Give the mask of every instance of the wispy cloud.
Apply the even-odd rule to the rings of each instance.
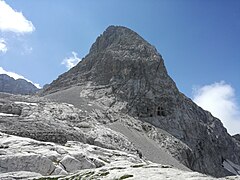
[[[36,87],[40,89],[41,87],[39,84],[35,83],[34,83],[28,79],[21,75],[17,74],[17,73],[4,70],[1,66],[0,69],[0,74],[6,74],[11,77],[15,79],[15,80],[18,79],[24,79],[29,82],[30,82],[36,86]]]
[[[8,49],[6,45],[6,41],[2,38],[0,38],[0,53],[6,53]]]
[[[18,33],[28,33],[34,31],[35,29],[31,21],[27,20],[22,13],[23,12],[18,12],[8,5],[5,1],[1,0],[0,1],[0,30],[3,31],[8,31]]]
[[[193,101],[204,109],[207,110],[212,113],[215,117],[219,118],[227,129],[230,134],[235,134],[240,133],[240,107],[236,100],[234,88],[230,85],[226,83],[223,81],[219,82],[218,82],[211,84],[196,88],[193,91]]]
[[[79,62],[81,61],[81,59],[77,57],[77,53],[73,51],[72,54],[72,56],[65,58],[61,63],[61,64],[66,66],[67,69],[71,69],[73,67]]]

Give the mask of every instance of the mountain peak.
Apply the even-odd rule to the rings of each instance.
[[[136,79],[157,78],[168,77],[166,69],[163,60],[161,56],[157,51],[155,47],[150,44],[139,35],[135,32],[128,28],[121,26],[109,26],[96,40],[90,49],[89,53],[80,63],[70,70],[62,75],[50,85],[50,87],[45,91],[56,91],[76,84],[85,82],[90,81],[98,85],[122,84],[122,83],[131,79],[138,80]],[[149,75],[152,77],[147,77]]]
[[[172,151],[174,156],[185,165],[191,169],[218,177],[230,175],[222,165],[224,158],[236,164],[240,164],[240,159],[239,154],[240,148],[238,142],[229,135],[219,120],[196,105],[188,98],[179,92],[174,82],[168,74],[164,65],[163,59],[154,47],[147,43],[143,38],[133,31],[127,28],[119,26],[109,26],[97,39],[93,45],[88,55],[77,65],[65,73],[59,76],[57,80],[53,81],[43,94],[56,100],[73,104],[81,108],[85,107],[82,102],[91,102],[96,105],[92,110],[103,111],[96,115],[100,122],[104,121],[105,123],[126,120],[126,124],[134,124],[132,120],[137,120],[136,124],[148,123],[167,132],[185,144],[183,149],[176,148],[178,152]],[[152,128],[146,128],[142,125],[146,131],[146,135],[159,142],[161,145],[166,142],[161,136],[150,132]],[[174,140],[174,146],[179,143]]]
[[[127,48],[135,49],[148,48],[153,50],[151,51],[156,51],[156,49],[152,46],[139,35],[137,33],[130,29],[126,27],[120,26],[109,26],[97,39],[90,49],[90,53],[96,52],[100,52],[109,48],[117,50],[121,50],[120,49],[124,50]]]

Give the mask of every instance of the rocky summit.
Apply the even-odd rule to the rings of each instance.
[[[135,32],[125,27],[119,26],[110,26],[97,39],[90,49],[89,54],[73,68],[61,75],[36,96],[23,96],[0,93],[0,126],[1,132],[0,170],[2,179],[30,178],[80,179],[177,179],[214,179],[218,177],[230,179],[240,179],[238,176],[226,177],[227,176],[240,174],[240,144],[237,137],[231,137],[223,126],[220,120],[212,116],[209,112],[205,111],[180,92],[166,70],[163,59],[156,49]]]

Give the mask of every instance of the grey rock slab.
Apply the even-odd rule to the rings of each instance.
[[[50,175],[54,169],[55,167],[52,161],[45,157],[45,156],[33,154],[18,154],[14,155],[10,155],[0,156],[0,172],[2,173],[18,171],[27,171],[39,173],[43,175]]]
[[[37,178],[43,176],[39,173],[26,171],[18,171],[16,172],[0,173],[0,179],[3,180],[21,180],[21,179],[23,180]]]
[[[68,173],[65,169],[64,171],[64,167],[60,165],[57,165],[54,170],[52,174],[50,175],[67,175]]]
[[[94,168],[95,166],[94,164],[87,160],[88,159],[83,158],[80,160],[78,160],[73,157],[69,155],[66,155],[60,162],[60,163],[64,168],[67,172],[74,172],[78,170],[90,168]]]

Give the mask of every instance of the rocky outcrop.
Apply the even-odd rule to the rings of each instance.
[[[34,139],[47,142],[54,142],[60,144],[64,144],[68,141],[78,141],[90,144],[97,144],[98,146],[105,147],[112,149],[124,149],[127,151],[132,152],[136,151],[132,143],[128,141],[126,137],[100,124],[88,111],[79,109],[70,104],[62,103],[62,104],[51,102],[41,98],[30,96],[17,96],[0,93],[0,131],[5,133]],[[7,112],[5,107],[8,107]]]
[[[180,169],[189,170],[166,152],[168,148],[175,158],[179,159],[179,152],[188,152],[189,148],[171,135],[166,134],[166,132],[161,132],[157,129],[146,123],[142,124],[135,119],[125,114],[120,114],[116,117],[116,114],[107,113],[103,108],[106,108],[103,106],[99,106],[83,99],[80,101],[81,109],[77,108],[70,104],[64,103],[55,103],[43,98],[28,96],[19,96],[0,93],[0,100],[2,107],[13,107],[20,110],[21,113],[12,115],[13,111],[4,112],[0,110],[0,131],[4,133],[25,137],[27,137],[41,141],[58,143],[63,145],[67,143],[67,141],[78,141],[110,149],[116,149],[131,153],[136,154],[140,157],[145,158],[157,163],[170,164]],[[145,135],[141,135],[149,131],[158,141],[158,144]],[[116,121],[115,117],[123,122],[120,127],[117,122],[108,127],[107,123]],[[126,134],[128,128],[134,133]],[[132,141],[135,139],[139,139],[141,141]]]
[[[240,142],[240,134],[236,134],[236,135],[231,136],[236,140]]]
[[[101,148],[97,146],[84,144],[83,143],[71,141],[62,146],[61,145],[48,142],[42,142],[26,138],[8,135],[0,132],[0,140],[1,144],[0,151],[0,172],[1,174],[13,172],[26,172],[39,173],[34,176],[42,175],[40,176],[57,175],[64,175],[75,172],[79,170],[86,169],[91,169],[101,167],[111,162],[120,161],[124,161],[136,163],[144,162],[138,156],[119,151]]]
[[[232,136],[234,140],[238,145],[240,148],[240,134],[237,134]]]
[[[52,161],[51,161],[47,158],[45,156],[33,154],[29,153],[31,154],[23,155],[25,154],[20,154],[8,156],[3,156],[3,154],[0,158],[0,172],[2,173],[11,172],[22,171],[37,172],[43,175],[49,175],[54,169],[54,165]]]
[[[240,148],[223,126],[221,121],[199,107],[183,94],[179,92],[174,82],[168,75],[162,58],[155,48],[148,43],[136,33],[127,28],[119,26],[110,26],[103,34],[98,37],[96,41],[92,46],[88,55],[76,66],[67,72],[61,75],[54,81],[50,85],[42,94],[51,99],[62,102],[72,102],[76,107],[81,108],[81,100],[93,103],[97,110],[95,111],[97,122],[106,123],[112,123],[118,121],[126,123],[131,119],[138,124],[148,123],[154,127],[164,130],[172,136],[179,140],[183,145],[179,154],[172,150],[168,150],[172,154],[185,165],[193,170],[219,177],[229,175],[228,171],[222,167],[222,158],[228,159],[236,164],[240,164]],[[159,134],[148,131],[147,136],[157,142],[160,138]],[[140,129],[147,128],[142,126]]]
[[[16,80],[9,76],[5,74],[0,74],[0,92],[4,92],[14,94],[24,94],[24,95],[28,94],[32,94],[36,93],[39,89],[31,83],[23,79],[18,79]]]
[[[67,155],[59,162],[63,167],[64,167],[65,171],[72,173],[70,172],[76,172],[77,170],[84,169],[89,169],[94,168],[96,167],[94,163],[89,160],[85,157],[81,155],[79,159],[79,160],[71,156]]]

